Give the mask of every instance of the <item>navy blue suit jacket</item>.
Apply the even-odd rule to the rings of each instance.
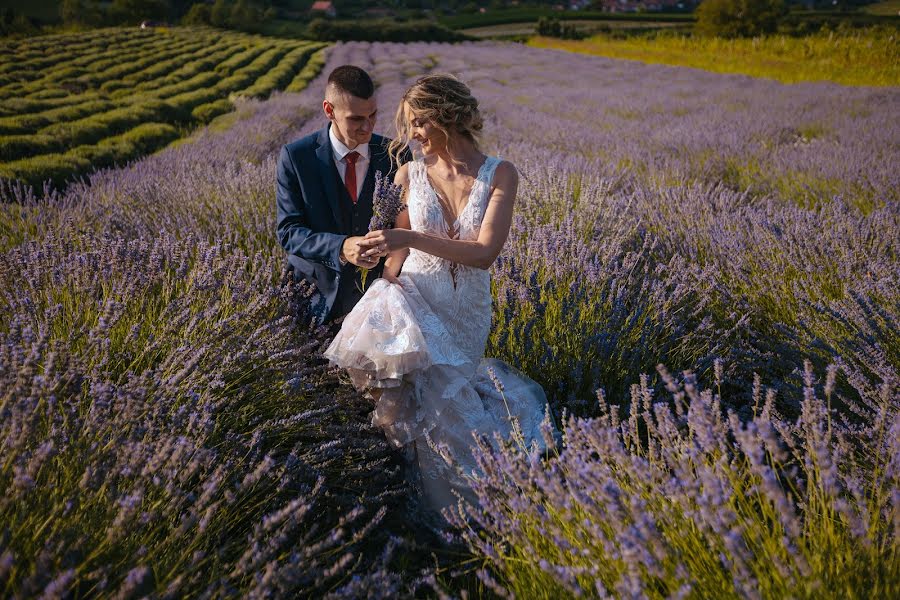
[[[295,277],[305,279],[316,284],[320,297],[314,300],[314,311],[323,321],[340,315],[332,314],[342,278],[357,277],[357,267],[349,263],[342,267],[339,260],[341,248],[346,237],[359,233],[353,231],[341,202],[346,190],[339,188],[340,178],[336,174],[328,126],[324,129],[284,146],[280,152],[276,179],[277,235],[280,243],[286,252]],[[389,139],[375,134],[369,142],[370,160],[364,183],[357,201],[357,206],[364,219],[366,228],[371,217],[375,172],[380,171],[392,180],[396,170],[388,154]],[[380,266],[367,276],[369,283],[380,275]],[[353,290],[352,286],[344,285],[343,290]]]

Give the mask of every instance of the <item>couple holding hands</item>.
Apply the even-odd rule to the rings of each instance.
[[[406,448],[419,470],[422,491],[431,507],[439,509],[456,504],[458,497],[475,503],[470,481],[479,475],[472,452],[475,435],[513,434],[528,446],[546,447],[539,429],[548,403],[540,385],[501,361],[483,357],[492,320],[489,267],[503,249],[511,224],[519,176],[513,164],[482,153],[477,142],[483,123],[476,100],[466,85],[451,75],[428,75],[420,79],[405,92],[395,114],[396,139],[391,140],[373,133],[377,112],[374,83],[364,70],[350,65],[337,68],[329,74],[323,108],[329,124],[318,132],[283,147],[278,161],[276,182],[277,234],[296,278],[313,282],[318,289],[317,308],[323,322],[344,318],[324,357],[348,372],[355,386],[374,400],[372,423],[380,427],[394,446]],[[369,231],[377,171],[402,186],[406,206],[389,229]],[[363,291],[362,269],[368,269],[369,287]],[[415,160],[409,147],[412,141],[419,148]]]

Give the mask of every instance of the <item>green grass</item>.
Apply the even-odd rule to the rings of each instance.
[[[900,0],[885,0],[885,1],[872,4],[866,6],[862,9],[865,13],[882,16],[896,16],[900,15]]]
[[[618,39],[609,35],[598,35],[586,40],[574,41],[540,37],[532,38],[528,44],[534,47],[559,49],[614,58],[698,68],[721,73],[737,73],[774,79],[786,83],[810,81],[830,81],[847,85],[900,86],[900,41],[896,33],[888,29],[870,29],[846,35],[820,34],[799,38],[776,36],[763,38],[728,40],[690,37],[681,35],[663,35]]]
[[[665,13],[613,13],[586,11],[577,13],[556,11],[545,8],[515,8],[502,10],[490,10],[486,13],[463,14],[441,17],[438,22],[452,29],[465,29],[485,27],[506,24],[535,22],[541,17],[558,17],[566,16],[582,20],[619,21],[669,22],[688,23],[694,22],[693,14]]]
[[[572,25],[583,35],[590,35],[609,30],[635,31],[640,30],[684,28],[690,26],[681,22],[663,22],[640,20],[613,20],[567,19],[560,22],[566,25]],[[461,30],[466,35],[477,38],[496,38],[500,39],[509,38],[529,37],[535,33],[537,23],[529,22],[518,22],[478,27]]]

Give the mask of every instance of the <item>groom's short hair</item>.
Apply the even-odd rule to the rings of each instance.
[[[358,67],[351,65],[344,65],[336,68],[329,74],[327,83],[328,87],[339,93],[348,94],[363,99],[370,99],[374,94],[375,88],[372,80],[366,71]]]

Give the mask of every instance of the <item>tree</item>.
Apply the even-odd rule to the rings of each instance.
[[[187,25],[209,25],[211,22],[211,11],[209,6],[204,3],[198,3],[193,5],[192,5],[187,14],[183,17],[182,22]]]
[[[697,19],[695,30],[698,34],[726,38],[751,37],[774,32],[779,18],[788,11],[784,0],[703,0],[696,11]]]
[[[111,7],[110,12],[115,19],[121,22],[139,22],[143,20],[165,20],[168,16],[170,7],[167,0],[114,0]]]
[[[25,15],[11,8],[4,8],[0,10],[0,36],[15,35],[21,35],[28,36],[40,33],[40,28]]]
[[[581,36],[577,29],[574,25],[560,22],[557,18],[553,17],[548,18],[544,17],[540,17],[537,23],[536,29],[536,33],[541,36],[552,37],[567,39],[579,39]]]
[[[228,27],[231,15],[231,7],[227,1],[228,0],[216,0],[211,10],[210,19],[211,24],[217,27]]]
[[[83,23],[82,19],[86,12],[85,2],[82,0],[63,0],[60,6],[60,17],[65,25],[69,25]]]
[[[229,21],[232,27],[244,30],[251,30],[259,25],[261,20],[261,12],[257,7],[246,0],[238,0],[233,6],[231,10]]]
[[[102,9],[97,3],[90,0],[62,0],[60,7],[60,18],[65,25],[99,26],[104,22],[104,14]]]

